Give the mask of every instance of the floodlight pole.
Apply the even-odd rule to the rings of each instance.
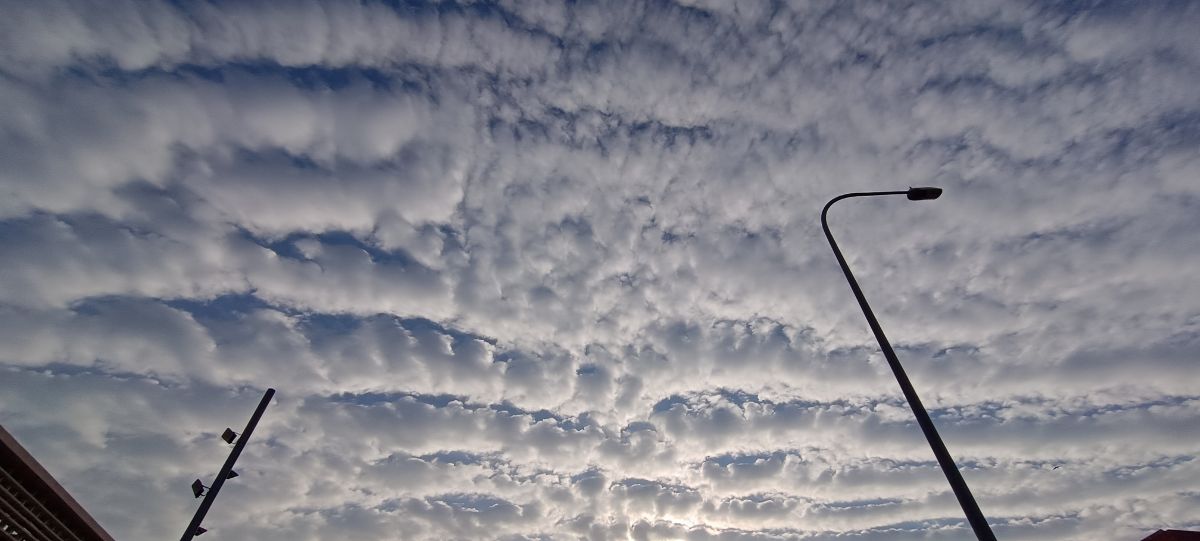
[[[189,541],[193,539],[204,518],[233,467],[272,398],[276,389],[268,388],[245,428],[238,438],[233,448],[224,464],[209,488],[208,491],[180,540]]]
[[[995,541],[995,537],[972,494],[899,361],[833,237],[827,223],[827,213],[830,207],[839,200],[856,197],[895,195],[907,195],[910,200],[936,199],[942,191],[936,188],[911,188],[905,191],[891,191],[848,193],[834,198],[827,203],[821,213],[822,227],[832,249],[870,327],[897,381],[961,507],[979,541]]]

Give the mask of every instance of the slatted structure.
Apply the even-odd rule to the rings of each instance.
[[[111,537],[66,491],[4,428],[0,426],[0,541],[114,541]]]

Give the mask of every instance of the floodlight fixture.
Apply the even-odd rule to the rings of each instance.
[[[203,526],[197,526],[195,530],[195,535],[198,536],[203,534],[207,532],[208,531],[207,529],[202,527]]]
[[[225,441],[228,444],[233,444],[238,434],[231,429],[227,427],[221,435],[221,439]]]
[[[227,475],[226,479],[231,479],[239,476],[239,475],[236,471],[232,470],[230,470],[228,475]]]
[[[205,489],[207,488],[200,479],[196,479],[191,485],[191,489],[196,499],[204,495]]]

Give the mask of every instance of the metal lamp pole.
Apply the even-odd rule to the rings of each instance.
[[[245,428],[239,436],[235,445],[221,469],[212,483],[208,491],[183,535],[180,541],[191,541],[195,536],[205,532],[200,528],[201,523],[216,497],[225,480],[229,477],[233,467],[272,398],[275,393],[274,388],[268,388]]]
[[[902,191],[888,191],[849,193],[838,196],[829,201],[822,210],[821,219],[824,232],[845,276],[882,351],[941,468],[953,490],[977,538],[981,541],[995,541],[995,537],[979,507],[900,363],[833,237],[827,223],[827,212],[834,203],[846,198],[894,195],[906,195],[911,200],[930,200],[938,198],[942,192],[941,188],[920,187]]]

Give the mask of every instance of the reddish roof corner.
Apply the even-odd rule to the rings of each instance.
[[[3,504],[4,512],[0,513],[0,531],[5,539],[58,539],[73,538],[88,541],[113,541],[113,539],[27,451],[0,425],[0,500]]]
[[[1200,532],[1195,531],[1175,530],[1159,530],[1142,540],[1143,541],[1200,541]]]

